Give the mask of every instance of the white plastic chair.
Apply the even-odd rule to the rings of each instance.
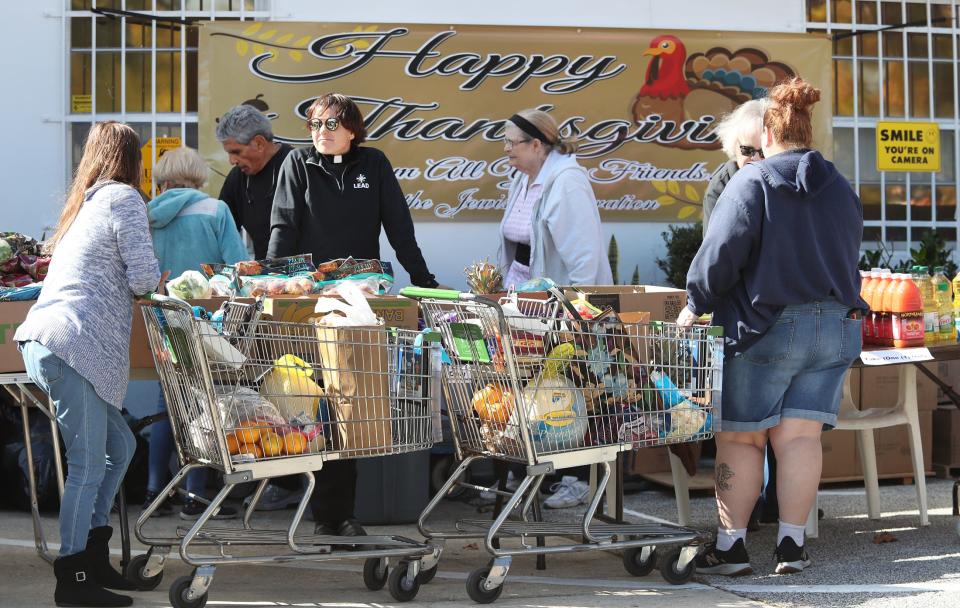
[[[921,526],[929,525],[927,497],[918,410],[916,365],[902,363],[899,367],[899,393],[896,405],[891,408],[872,408],[857,410],[852,401],[849,385],[849,373],[845,385],[836,430],[856,430],[860,459],[863,469],[869,519],[879,519],[881,515],[879,500],[879,487],[873,429],[904,425],[909,426],[909,440]],[[812,517],[816,519],[816,506]]]

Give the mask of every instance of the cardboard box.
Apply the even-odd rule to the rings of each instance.
[[[910,451],[908,427],[904,425],[874,430],[874,439],[876,450],[877,467],[879,476],[913,476],[913,467]],[[922,449],[924,461],[924,471],[932,471],[932,432],[933,424],[931,411],[920,411],[919,416]],[[857,452],[857,464],[860,476],[862,474],[862,465],[859,460],[859,452]]]
[[[858,465],[857,458],[856,433],[852,431],[840,430],[833,430],[821,434],[822,452],[822,480],[833,480],[857,478],[861,475]]]
[[[932,437],[932,461],[936,464],[951,468],[960,466],[960,410],[954,407],[939,409],[932,411],[932,422],[933,426]]]
[[[21,355],[13,338],[17,329],[26,317],[27,313],[36,301],[24,301],[22,302],[0,302],[0,373],[23,372],[25,368]]]
[[[953,388],[954,392],[960,393],[960,360],[953,360],[951,361],[938,361],[934,363],[925,364],[929,369],[935,370],[939,379]],[[936,385],[938,403],[950,403],[953,408],[952,402],[944,394],[942,389]]]
[[[418,330],[419,312],[419,303],[415,300],[395,295],[369,296],[367,301],[374,313],[383,319],[386,326],[414,330]],[[264,300],[264,314],[277,321],[302,323],[319,316],[314,311],[316,300],[323,296],[315,295],[309,296],[285,296],[269,297]]]
[[[566,290],[567,298],[576,299],[580,293],[586,294],[589,302],[600,309],[610,305],[617,313],[624,312],[645,311],[651,313],[651,320],[674,322],[686,304],[686,294],[684,290],[666,287],[646,285],[632,286],[590,286],[580,285]]]
[[[628,473],[632,475],[640,475],[645,474],[667,472],[671,471],[668,447],[652,447],[650,448],[642,448],[632,453],[632,461]]]
[[[882,408],[890,408],[896,405],[899,394],[899,383],[900,365],[889,365],[887,366],[871,366],[862,368],[861,373],[859,409]],[[917,375],[917,390],[918,410],[923,411],[931,411],[937,407],[937,385],[918,370]]]

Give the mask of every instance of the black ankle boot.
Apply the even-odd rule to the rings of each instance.
[[[94,580],[92,571],[88,566],[88,554],[84,551],[79,553],[57,558],[54,562],[54,572],[56,577],[55,604],[60,607],[101,607],[110,608],[132,606],[132,598],[116,594],[106,590]]]
[[[138,589],[137,585],[126,579],[117,571],[112,566],[109,555],[109,542],[113,531],[110,526],[101,526],[90,530],[87,542],[86,553],[90,570],[95,581],[103,588],[129,591]]]

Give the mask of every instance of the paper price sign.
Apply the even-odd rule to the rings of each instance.
[[[864,364],[869,366],[901,364],[933,360],[934,358],[928,349],[924,347],[919,348],[889,349],[862,352],[860,356],[861,360]]]

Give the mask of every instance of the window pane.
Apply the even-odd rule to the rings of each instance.
[[[91,23],[90,19],[84,18],[72,18],[70,23],[71,37],[70,43],[72,48],[89,48],[91,45]]]
[[[879,116],[879,75],[878,62],[870,60],[859,60],[860,71],[859,90],[858,89],[859,103],[859,110],[862,116]]]
[[[911,22],[921,22],[926,26],[927,14],[925,3],[917,2],[910,2],[906,4],[907,12],[907,20]]]
[[[938,184],[948,184],[955,182],[955,144],[954,140],[955,136],[953,131],[941,130],[941,170],[937,175],[937,180]]]
[[[874,226],[864,226],[862,240],[865,249],[874,249],[872,245],[881,241],[882,231],[880,227]]]
[[[807,5],[807,13],[809,21],[824,22],[826,21],[826,0],[808,0]]]
[[[906,241],[907,236],[907,231],[905,227],[887,227],[887,242],[902,242]]]
[[[867,33],[859,36],[858,49],[858,54],[861,56],[878,57],[878,37],[877,33]]]
[[[937,221],[953,221],[956,213],[956,187],[949,185],[944,186],[938,185],[936,189],[936,211]],[[955,233],[949,238],[956,239]]]
[[[180,68],[179,53],[157,52],[156,80],[156,112],[179,112],[180,100]]]
[[[851,0],[834,0],[832,3],[833,21],[837,23],[851,23],[852,15]]]
[[[145,53],[128,53],[126,60],[126,108],[128,112],[151,112],[150,99],[150,55]]]
[[[901,6],[899,2],[883,2],[881,5],[881,22],[885,25],[894,25],[903,23]]]
[[[882,34],[884,47],[883,52],[885,57],[903,57],[903,35],[899,32],[888,32]]]
[[[928,185],[916,185],[912,186],[911,203],[911,220],[916,221],[928,221],[932,219],[931,206],[931,187]]]
[[[187,56],[187,71],[186,75],[187,91],[186,102],[187,100],[187,112],[198,112],[198,53],[195,51],[188,51]]]
[[[859,136],[860,182],[872,183],[880,181],[880,175],[876,168],[876,133],[874,128],[861,128],[858,130]],[[852,146],[847,153],[853,156]]]
[[[834,152],[834,162],[839,172],[843,175],[853,184],[854,178],[853,129],[845,128],[834,128],[833,134]]]
[[[857,19],[858,23],[869,24],[877,24],[877,2],[870,0],[858,0],[857,5]]]
[[[860,191],[860,196],[863,208],[863,220],[881,220],[881,189],[878,183],[869,185],[861,184]]]
[[[129,48],[151,48],[152,27],[146,24],[136,23],[128,20],[126,30],[126,46]]]
[[[886,186],[886,198],[885,202],[886,208],[886,220],[906,220],[906,196],[905,187],[900,184],[888,184]]]
[[[920,62],[910,61],[909,66],[910,92],[910,116],[915,117],[929,117],[929,85],[928,64],[925,62]]]
[[[834,114],[840,116],[853,116],[853,86],[852,61],[840,59],[834,61],[835,73],[835,94],[834,99],[835,105]]]
[[[119,92],[120,84],[120,54],[116,52],[99,52],[96,56],[96,111],[103,113],[120,112]]]
[[[833,54],[836,56],[852,56],[853,52],[853,38],[848,36],[834,41],[834,47]]]
[[[943,59],[953,59],[952,38],[950,35],[942,34],[933,34],[933,57]]]
[[[937,23],[934,25],[941,27],[950,27],[949,21],[952,16],[951,6],[948,2],[947,4],[931,4],[931,19],[941,19],[945,21]]]
[[[934,92],[935,116],[939,118],[952,118],[954,115],[954,106],[953,81],[954,67],[952,63],[936,63],[933,65],[934,73]]]
[[[918,33],[908,33],[908,51],[910,59],[925,59],[929,56],[928,49],[928,38],[926,34]]]
[[[885,84],[884,111],[886,116],[897,117],[904,117],[904,86],[903,65],[902,61],[884,61],[885,72],[884,76]]]
[[[91,57],[89,53],[71,53],[70,58],[71,65],[70,80],[70,93],[71,97],[77,95],[90,95],[90,69]],[[71,102],[71,109],[73,104]]]

